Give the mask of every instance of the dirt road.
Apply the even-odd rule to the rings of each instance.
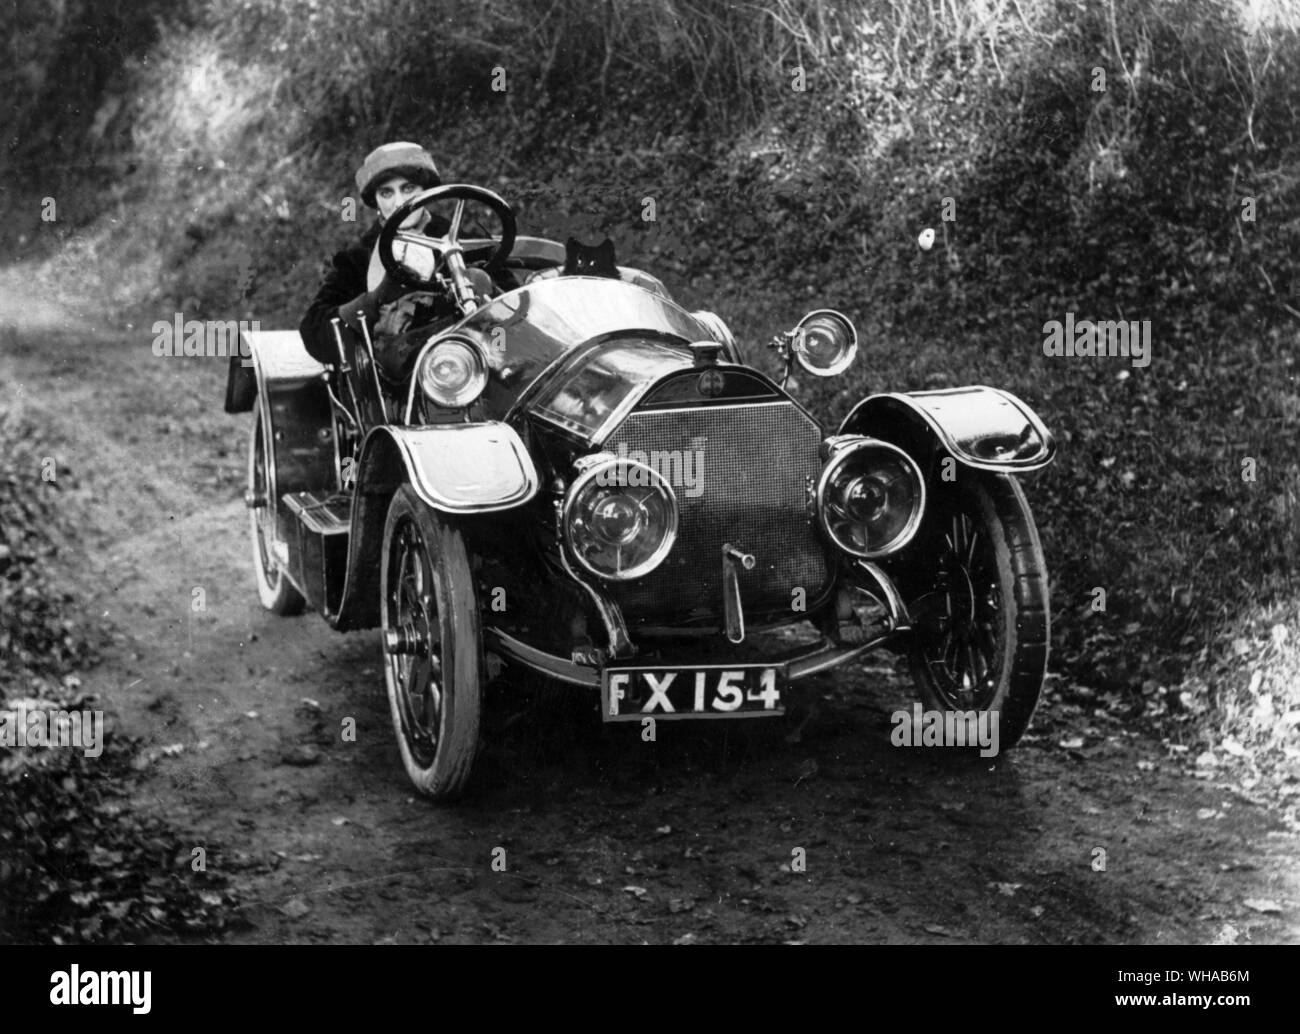
[[[153,759],[136,803],[195,833],[210,870],[225,873],[245,907],[231,939],[250,942],[925,942],[1300,943],[1300,844],[1296,832],[1211,770],[1194,779],[1189,757],[1130,730],[1121,716],[1052,681],[1030,735],[1007,756],[981,761],[889,744],[889,714],[912,700],[888,657],[815,681],[816,714],[797,737],[776,722],[660,725],[657,743],[643,743],[636,727],[603,728],[592,701],[569,699],[506,676],[492,685],[487,745],[469,796],[453,807],[431,806],[408,790],[389,722],[375,633],[334,634],[318,616],[278,619],[256,605],[242,492],[247,421],[221,412],[224,360],[154,358],[148,330],[36,319],[10,281],[0,337],[0,376],[7,402],[48,432],[48,451],[67,467],[62,487],[95,515],[81,587],[116,630],[108,659],[82,679],[117,715],[118,728],[146,738]],[[341,736],[345,718],[355,718],[355,742]]]

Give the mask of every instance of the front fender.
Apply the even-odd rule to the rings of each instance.
[[[358,493],[370,495],[392,493],[400,482],[409,482],[418,496],[430,506],[450,514],[486,513],[513,508],[532,500],[540,485],[534,464],[517,432],[500,421],[415,427],[379,426],[372,430],[365,441],[358,464]]]
[[[452,514],[486,513],[523,505],[537,494],[539,483],[534,465],[516,431],[502,422],[412,427],[377,426],[368,434],[361,452],[354,491],[347,571],[339,611],[326,615],[335,629],[348,630],[375,627],[381,620],[379,604],[383,533],[391,498],[401,485],[409,483],[418,496],[431,507]]]
[[[858,404],[841,423],[838,434],[866,434],[884,439],[914,451],[924,447],[941,448],[967,467],[984,470],[1017,472],[1041,469],[1053,460],[1057,446],[1052,435],[1030,407],[1011,393],[982,385],[934,391],[872,395]]]

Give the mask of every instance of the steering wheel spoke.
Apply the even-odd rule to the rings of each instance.
[[[487,267],[498,266],[509,256],[516,238],[516,223],[512,209],[500,196],[485,188],[464,184],[453,184],[433,188],[416,194],[396,209],[385,221],[378,243],[379,256],[386,272],[401,284],[414,289],[426,288],[436,283],[432,278],[424,279],[402,264],[395,254],[395,243],[434,248],[436,252],[435,272],[444,266],[452,284],[454,296],[464,307],[473,308],[474,289],[466,271],[465,262],[487,258]],[[492,211],[501,223],[501,235],[475,239],[472,254],[463,253],[459,237],[468,202],[478,202]],[[401,229],[402,224],[415,210],[450,200],[457,202],[446,235],[439,237]]]
[[[395,241],[404,243],[421,244],[430,243],[437,240],[437,238],[416,231],[408,230],[398,230],[395,235]]]

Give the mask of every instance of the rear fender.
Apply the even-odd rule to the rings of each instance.
[[[398,487],[408,483],[424,503],[444,513],[463,516],[501,511],[524,505],[535,497],[540,484],[536,469],[520,437],[509,425],[498,422],[410,427],[378,426],[370,432],[362,448],[354,491],[347,575],[342,604],[330,622],[340,630],[374,627],[380,622],[379,601],[383,533],[389,504]]]
[[[920,459],[930,454],[945,452],[962,464],[975,469],[1015,473],[1041,469],[1053,460],[1056,449],[1055,439],[1028,405],[1008,392],[982,385],[936,391],[872,395],[858,404],[841,423],[838,434],[866,434],[895,443]]]
[[[269,463],[277,494],[276,507],[279,512],[279,497],[291,492],[333,489],[338,483],[339,474],[333,436],[332,412],[325,378],[326,368],[307,353],[297,331],[245,331],[242,335],[247,357],[231,356],[225,408],[227,412],[247,412],[259,405],[269,439]]]

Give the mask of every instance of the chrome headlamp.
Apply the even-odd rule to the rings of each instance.
[[[834,545],[852,556],[870,560],[893,553],[907,545],[916,534],[924,513],[926,496],[925,483],[918,465],[906,452],[892,444],[864,436],[846,435],[827,439],[828,458],[817,485],[818,522],[823,532]]]
[[[416,380],[425,396],[438,405],[449,408],[463,408],[477,399],[486,386],[488,378],[488,365],[482,351],[471,342],[458,338],[449,338],[439,342],[421,355],[416,372]]]
[[[817,376],[832,376],[842,372],[854,361],[858,343],[856,330],[849,318],[834,310],[816,310],[803,318],[791,333],[790,353],[803,369]]]
[[[656,568],[667,556],[675,542],[679,512],[676,496],[668,482],[650,467],[640,463],[610,456],[579,464],[580,473],[567,492],[561,514],[565,537],[571,555],[583,568],[602,579],[624,581],[639,578]]]

